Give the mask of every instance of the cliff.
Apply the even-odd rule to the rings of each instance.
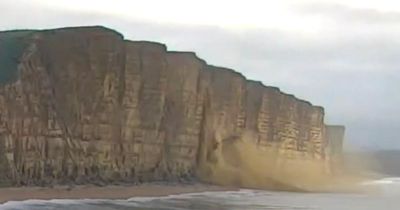
[[[103,27],[81,27],[39,31],[12,31],[0,33],[0,178],[4,184],[23,185],[52,184],[56,183],[139,182],[157,180],[179,180],[212,173],[206,166],[217,161],[219,156],[214,155],[223,145],[236,139],[254,144],[259,148],[274,148],[275,153],[288,158],[306,158],[324,161],[327,142],[325,137],[324,112],[322,108],[284,93],[277,88],[265,86],[259,82],[249,80],[233,70],[209,65],[191,52],[169,52],[163,44],[150,42],[124,40],[121,34]]]

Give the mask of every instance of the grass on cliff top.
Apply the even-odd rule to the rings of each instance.
[[[35,31],[29,30],[21,30],[17,31],[0,32],[0,85],[3,85],[9,82],[16,80],[17,76],[17,69],[20,57],[21,57],[25,49],[28,45],[28,37]]]

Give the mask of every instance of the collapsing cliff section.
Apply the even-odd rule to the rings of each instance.
[[[68,182],[80,183],[97,182],[107,183],[123,181],[136,182],[155,180],[174,180],[193,177],[198,174],[202,177],[213,172],[206,166],[212,164],[221,145],[233,138],[243,139],[261,148],[272,148],[283,157],[296,158],[324,159],[326,143],[324,137],[323,109],[281,92],[277,88],[267,87],[258,82],[249,81],[240,74],[231,70],[208,65],[191,52],[169,52],[164,45],[157,43],[125,40],[117,32],[101,27],[78,27],[35,32],[24,38],[29,41],[14,67],[0,66],[1,71],[17,71],[16,80],[9,80],[0,87],[0,178],[11,184],[48,184]]]

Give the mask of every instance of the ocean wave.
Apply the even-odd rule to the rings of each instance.
[[[375,185],[386,184],[384,185],[391,184],[400,184],[400,177],[388,177],[381,179],[377,180],[367,181],[362,183],[362,184],[367,185]]]
[[[10,201],[3,203],[5,204],[0,204],[0,210],[22,209],[24,209],[30,206],[38,206],[55,205],[53,204],[60,205],[77,205],[95,203],[100,203],[105,201],[107,200],[99,199],[52,199],[48,200],[32,199],[28,199],[30,200],[16,201]]]
[[[189,209],[185,206],[195,205],[195,209],[234,209],[233,206],[252,206],[252,209],[258,209],[257,206],[263,204],[248,198],[264,197],[270,194],[266,191],[260,191],[254,190],[242,189],[235,191],[225,191],[221,192],[215,191],[210,191],[163,196],[153,197],[133,197],[125,200],[123,199],[114,200],[106,199],[63,199],[41,200],[10,201],[0,205],[0,210],[6,210],[27,209],[31,210],[42,209],[113,209],[159,209],[178,210]]]
[[[30,209],[34,207],[38,208],[44,206],[62,206],[93,205],[103,205],[110,204],[124,206],[135,207],[139,206],[144,203],[147,203],[155,201],[171,200],[184,199],[189,199],[199,197],[208,197],[206,196],[217,198],[229,198],[238,197],[245,194],[251,193],[252,190],[244,190],[232,191],[226,191],[222,192],[210,191],[195,193],[189,193],[172,195],[162,196],[141,197],[141,196],[129,198],[130,199],[50,199],[48,200],[32,199],[21,201],[10,201],[0,204],[0,210],[9,210],[26,209]]]
[[[11,201],[0,206],[0,210],[18,210],[22,209],[35,210],[40,210],[44,209],[51,210],[77,210],[81,209],[90,210],[192,210],[263,210],[270,209],[293,210],[334,210],[341,209],[364,210],[377,210],[384,206],[386,210],[400,210],[397,196],[387,196],[359,194],[325,193],[308,193],[286,192],[277,192],[257,190],[244,190],[217,192],[203,192],[154,197],[135,197],[124,200],[94,199],[80,199],[76,200],[70,199],[39,200]],[[396,178],[394,179],[386,179],[395,182],[400,180]],[[392,185],[380,185],[386,187]]]

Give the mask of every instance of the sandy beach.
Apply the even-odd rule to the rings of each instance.
[[[39,199],[43,200],[58,199],[127,199],[133,197],[158,196],[175,195],[175,194],[192,193],[208,191],[228,191],[237,190],[234,188],[201,184],[162,184],[148,183],[150,184],[145,184],[130,186],[107,186],[103,187],[83,185],[70,187],[66,186],[58,186],[50,188],[38,187],[29,187],[7,188],[0,188],[0,204],[9,201],[19,201],[31,199]]]

